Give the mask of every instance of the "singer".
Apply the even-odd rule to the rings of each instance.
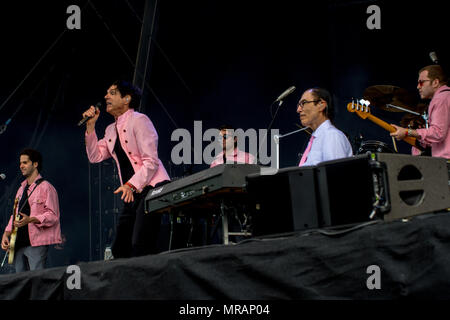
[[[308,127],[313,130],[309,143],[300,161],[299,166],[316,165],[321,162],[347,157],[351,157],[353,153],[351,145],[344,133],[336,128],[331,122],[334,116],[333,107],[331,101],[331,95],[327,90],[316,87],[306,90],[303,94],[297,105],[297,113],[299,113],[302,125]]]
[[[42,179],[40,172],[42,169],[42,156],[38,151],[31,149],[25,149],[20,154],[20,169],[25,180],[21,184],[17,192],[16,196],[19,200],[16,214],[20,214],[21,219],[13,222],[12,215],[2,237],[2,241],[1,246],[4,251],[10,249],[10,243],[9,238],[13,230],[13,226],[18,228],[14,245],[14,261],[15,271],[19,272],[31,270],[37,270],[45,268],[49,245],[62,243],[61,235],[59,203],[58,195],[55,189],[49,182]]]
[[[114,191],[115,195],[121,193],[121,199],[125,202],[117,225],[115,238],[112,247],[113,258],[123,258],[156,253],[158,236],[161,218],[159,215],[148,215],[144,213],[144,200],[149,190],[160,184],[165,183],[170,179],[158,155],[157,149],[158,143],[158,136],[154,125],[147,116],[134,110],[140,103],[141,95],[140,90],[125,81],[116,81],[109,88],[105,96],[106,106],[106,111],[114,117],[115,121],[107,127],[103,138],[98,140],[95,130],[95,124],[100,115],[100,110],[92,106],[82,114],[83,118],[90,117],[86,122],[86,130],[85,135],[87,156],[91,163],[97,163],[112,157],[117,165],[121,186]]]
[[[440,65],[430,65],[420,69],[419,74],[417,87],[421,99],[431,99],[428,109],[429,126],[428,129],[422,128],[414,130],[409,128],[403,128],[396,125],[392,124],[397,130],[390,134],[398,140],[401,140],[408,136],[416,137],[423,147],[431,147],[431,155],[434,157],[440,157],[450,159],[450,87],[447,86],[448,79]],[[412,154],[417,156],[421,152],[416,148],[412,147]]]

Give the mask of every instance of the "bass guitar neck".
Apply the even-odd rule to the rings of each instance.
[[[396,128],[384,121],[376,117],[371,114],[370,113],[367,117],[369,120],[380,126],[391,133],[396,131]],[[416,138],[412,137],[405,137],[403,140],[413,146],[416,146]]]

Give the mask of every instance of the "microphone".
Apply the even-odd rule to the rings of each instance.
[[[430,52],[429,55],[429,56],[433,63],[438,64],[439,64],[438,61],[437,55],[436,52],[432,51],[434,52]]]
[[[275,101],[276,102],[280,102],[282,100],[294,91],[296,88],[295,86],[291,86],[291,87],[284,91]]]
[[[78,126],[81,126],[82,125],[87,121],[93,117],[84,117],[83,119],[78,122]],[[100,102],[98,102],[95,107],[97,109],[99,109],[102,105],[102,103]]]
[[[3,173],[0,174],[0,179],[3,180],[7,179],[6,178],[6,175]]]

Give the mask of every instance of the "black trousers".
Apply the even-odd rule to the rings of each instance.
[[[117,225],[115,238],[111,248],[114,258],[126,258],[158,253],[158,240],[161,222],[161,214],[145,213],[144,201],[148,193],[154,187],[148,186],[140,193],[134,193],[134,201],[130,203],[125,203],[122,211],[119,216]],[[168,182],[162,182],[154,186],[156,187]]]

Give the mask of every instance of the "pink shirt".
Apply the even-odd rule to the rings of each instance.
[[[32,223],[28,224],[30,243],[32,247],[44,245],[57,244],[62,242],[61,238],[60,217],[58,195],[54,187],[47,181],[43,181],[36,187],[35,182],[29,186],[28,193],[29,196],[28,200],[30,207],[30,216],[38,219],[41,223]],[[24,179],[15,197],[21,199],[27,181]],[[13,216],[11,215],[9,222],[5,230],[9,232],[12,231],[12,220]],[[39,174],[36,180],[43,178]]]
[[[226,163],[231,163],[254,164],[255,162],[255,158],[252,154],[239,150],[236,147],[233,154],[230,154],[226,156]],[[223,152],[219,153],[221,154],[218,154],[211,164],[210,166],[211,168],[218,165],[223,164]]]
[[[170,179],[157,153],[158,136],[153,124],[149,118],[144,114],[134,111],[134,109],[130,109],[117,118],[115,123],[111,124],[106,128],[104,138],[98,141],[95,131],[89,134],[85,133],[86,149],[88,158],[91,163],[98,163],[111,157],[115,160],[119,172],[119,176],[121,184],[128,182],[135,186],[139,192],[145,187],[149,185],[153,186],[162,181]],[[128,157],[135,173],[129,181],[122,181],[118,159],[114,151],[114,148],[117,137],[117,130],[119,133],[119,137],[122,148]]]
[[[450,90],[450,87],[443,85],[435,93],[428,108],[429,122],[429,129],[416,129],[421,138],[419,140],[422,145],[431,145],[433,157],[440,157],[450,159],[450,91],[441,92],[444,90]]]

